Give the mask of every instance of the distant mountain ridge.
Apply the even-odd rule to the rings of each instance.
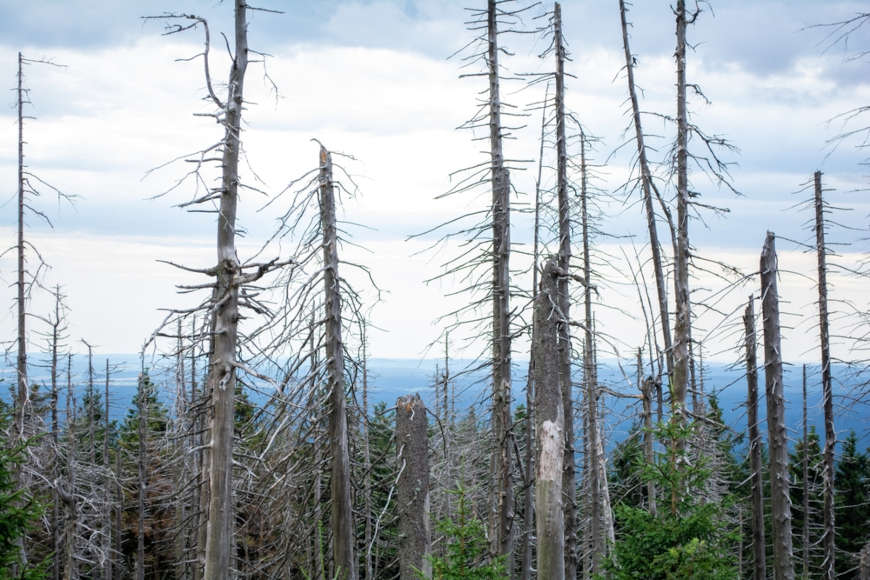
[[[443,359],[412,359],[372,358],[368,363],[370,406],[382,401],[391,407],[399,396],[414,392],[420,393],[427,405],[434,407],[434,388],[436,367],[443,368]],[[105,390],[105,360],[110,361],[110,415],[112,419],[121,419],[131,406],[142,361],[137,354],[94,355],[94,373],[95,389],[102,394]],[[704,384],[706,393],[716,392],[727,425],[739,433],[746,430],[746,385],[742,369],[716,362],[704,364]],[[851,429],[856,431],[861,449],[870,446],[870,406],[850,407],[850,395],[861,383],[846,366],[834,365],[835,418],[838,440],[843,440]],[[466,370],[474,363],[468,360],[452,359],[449,366],[455,385],[457,413],[477,404],[479,416],[483,417],[488,404],[488,376],[485,370]],[[604,418],[608,444],[612,445],[623,439],[637,416],[638,399],[605,396],[608,408]],[[785,371],[786,422],[792,440],[798,439],[801,429],[801,365],[787,365]],[[163,400],[171,410],[175,396],[174,360],[148,357],[144,362]],[[612,360],[599,363],[599,378],[601,384],[630,396],[637,395],[634,366],[623,366],[627,378]],[[808,423],[824,433],[819,365],[808,365]],[[85,392],[88,376],[87,355],[73,355],[72,378],[77,399]],[[514,406],[524,404],[527,360],[515,359],[513,377]],[[48,386],[50,370],[42,363],[48,358],[44,355],[30,355],[30,383]],[[7,361],[0,369],[0,383],[14,385],[15,362]],[[764,373],[761,369],[759,376],[761,394],[759,402],[760,419],[764,420],[766,407],[763,392]],[[66,360],[64,356],[59,373],[59,385],[66,386]],[[0,398],[8,402],[11,398],[9,389],[0,388]],[[577,400],[582,396],[577,375]],[[255,402],[263,396],[254,394],[252,398]]]

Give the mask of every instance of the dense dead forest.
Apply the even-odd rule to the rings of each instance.
[[[693,74],[697,22],[715,18],[707,1],[675,0],[668,7],[673,29],[659,35],[673,45],[671,77],[653,80],[673,93],[670,109],[650,111],[635,74],[644,56],[633,51],[632,3],[611,1],[620,59],[613,81],[623,92],[623,143],[604,143],[595,133],[599,117],[570,107],[584,82],[571,71],[585,47],[563,16],[573,5],[489,0],[465,11],[466,45],[443,50],[476,97],[460,127],[480,152],[453,172],[446,190],[425,192],[455,214],[407,234],[438,267],[437,275],[419,283],[448,288],[426,355],[438,361],[426,387],[384,402],[371,366],[371,335],[380,327],[374,304],[386,296],[351,237],[357,220],[342,210],[348,199],[365,199],[367,183],[353,172],[358,159],[341,144],[311,139],[309,169],[274,188],[260,180],[245,144],[253,102],[248,92],[250,76],[271,86],[269,46],[261,46],[257,26],[266,19],[293,18],[294,2],[283,12],[234,0],[218,7],[232,14],[232,26],[220,31],[205,17],[183,12],[143,16],[145,31],[195,42],[198,50],[174,64],[199,78],[202,100],[189,106],[213,137],[193,151],[167,150],[167,162],[148,172],[172,176],[151,201],[212,218],[215,260],[203,266],[166,255],[153,257],[178,276],[178,302],[164,305],[162,323],[143,339],[133,400],[118,400],[119,361],[95,353],[91,342],[70,332],[69,298],[29,235],[33,221],[54,219],[35,201],[41,196],[76,205],[64,183],[48,183],[28,161],[29,130],[38,124],[27,80],[58,63],[18,53],[17,86],[17,237],[10,247],[16,330],[7,351],[17,359],[9,396],[0,403],[4,444],[0,454],[0,579],[214,579],[229,578],[389,579],[870,578],[870,448],[866,448],[870,395],[867,359],[870,302],[837,293],[841,287],[867,288],[867,214],[857,227],[842,225],[839,206],[827,200],[836,178],[808,166],[790,208],[807,222],[802,240],[735,222],[732,235],[757,240],[757,260],[750,268],[702,251],[696,237],[710,219],[729,219],[720,199],[748,195],[731,173],[740,147],[722,136],[729,128],[701,126],[709,99]],[[840,118],[842,130],[818,147],[831,157],[867,146],[867,103],[858,102]],[[844,21],[818,23],[823,50],[845,47],[858,63],[868,59],[860,44],[870,12]],[[276,215],[271,231],[249,232],[238,219],[246,204]],[[783,357],[783,343],[800,332],[814,345],[801,367]],[[536,69],[515,70],[512,44],[532,39]],[[640,225],[629,236],[606,230],[613,210]],[[613,310],[630,320],[638,338],[622,336],[606,323]],[[783,247],[809,255],[807,272],[779,260]],[[514,157],[516,143],[534,133],[535,160]],[[737,410],[723,410],[721,392],[740,392]],[[795,304],[795,283],[812,292],[812,304]],[[819,401],[820,430],[809,420],[808,399]],[[839,423],[848,411],[864,428],[848,431]],[[788,422],[786,408],[802,409],[799,423]],[[738,378],[721,385],[716,365]]]

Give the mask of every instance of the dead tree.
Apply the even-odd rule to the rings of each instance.
[[[807,407],[807,371],[806,364],[802,364],[802,440],[804,447],[802,455],[802,513],[803,517],[802,536],[802,562],[803,578],[809,578],[809,519],[809,463]]]
[[[574,450],[574,414],[571,369],[572,350],[571,345],[570,326],[565,322],[558,326],[562,333],[557,344],[560,360],[559,375],[564,417],[563,428],[565,442],[562,474],[563,478],[565,541],[564,551],[565,561],[565,574],[570,578],[575,577],[577,568],[575,483]],[[568,193],[567,167],[568,163],[566,129],[564,66],[566,55],[562,32],[561,4],[555,2],[553,17],[553,39],[556,64],[554,105],[555,109],[556,133],[558,222],[559,241],[558,266],[565,273],[569,272],[571,259],[571,228]],[[570,320],[570,299],[569,276],[562,276],[557,279],[559,309],[565,321]],[[584,246],[584,258],[588,258],[588,246]]]
[[[208,580],[224,577],[230,569],[233,521],[232,482],[233,420],[236,379],[235,367],[239,314],[239,279],[240,269],[235,244],[239,175],[239,162],[244,79],[248,61],[247,23],[246,14],[248,8],[244,0],[235,0],[235,48],[227,87],[228,93],[224,104],[217,100],[209,85],[209,91],[222,112],[225,136],[222,142],[221,183],[219,191],[220,211],[218,215],[216,283],[214,290],[214,308],[215,334],[212,340],[212,349],[207,382],[212,398],[212,415],[210,423],[209,481],[209,504],[206,519],[206,536],[204,578]]]
[[[562,484],[563,480],[564,444],[564,413],[560,378],[561,360],[558,345],[562,331],[559,327],[565,323],[558,311],[559,296],[557,263],[550,258],[542,270],[540,289],[535,299],[534,314],[535,336],[533,347],[535,381],[536,484],[535,489],[537,552],[537,577],[557,580],[565,578],[565,533]]]
[[[396,440],[399,469],[396,498],[399,516],[399,556],[400,576],[401,580],[413,580],[419,577],[418,570],[425,577],[431,576],[431,563],[428,557],[431,551],[431,535],[429,523],[430,498],[429,489],[429,460],[426,409],[418,394],[398,398],[397,402],[396,425]]]
[[[755,321],[754,298],[750,295],[743,319],[744,325],[745,363],[748,393],[747,398],[747,409],[751,479],[752,509],[751,523],[753,552],[753,579],[764,580],[766,576],[765,553],[765,537],[761,446],[762,444],[758,426],[758,385],[756,352],[757,344]]]
[[[77,449],[75,407],[75,399],[72,384],[72,354],[67,354],[67,380],[66,411],[67,433],[66,481],[61,495],[66,509],[66,516],[64,526],[64,542],[63,565],[64,580],[75,580],[79,579],[76,546],[79,518],[79,510],[78,497],[76,493]]]
[[[137,545],[135,571],[137,580],[144,580],[145,576],[145,495],[147,475],[146,470],[147,463],[148,411],[147,407],[148,403],[147,383],[148,379],[142,374],[139,379],[136,401],[138,417],[137,488]]]
[[[112,470],[111,472],[109,453],[110,423],[109,417],[110,405],[110,365],[108,357],[105,362],[105,380],[103,430],[103,467],[106,478],[104,482],[104,505],[105,511],[103,523],[103,551],[105,558],[103,564],[104,580],[111,580],[113,576],[112,541],[113,532],[112,527],[113,520],[112,515],[112,508],[113,504],[111,494],[112,490],[111,481]],[[121,533],[119,528],[116,533]]]
[[[333,552],[336,575],[343,580],[354,580],[356,576],[356,562],[354,554],[354,530],[350,478],[350,465],[344,372],[344,349],[342,339],[342,310],[339,284],[336,222],[332,160],[330,153],[321,145],[320,154],[320,200],[324,269],[324,300],[326,327],[326,360],[330,398],[329,417],[329,441],[332,465],[331,472]]]
[[[676,28],[677,44],[675,54],[677,73],[677,132],[676,155],[677,189],[676,195],[677,203],[676,244],[674,260],[675,310],[674,349],[674,365],[671,389],[672,419],[681,425],[685,424],[689,361],[689,345],[691,338],[691,331],[689,285],[689,251],[688,224],[689,193],[688,186],[688,123],[686,97],[686,29],[688,21],[697,15],[687,16],[685,0],[676,0]],[[682,440],[678,438],[677,453],[682,453]]]
[[[789,483],[787,435],[784,416],[785,406],[783,392],[779,301],[777,287],[778,269],[774,234],[768,231],[761,255],[760,263],[762,310],[764,337],[767,414],[770,466],[771,500],[774,564],[774,576],[776,580],[792,580],[794,576]]]
[[[654,455],[653,450],[654,439],[652,417],[652,401],[654,386],[654,381],[651,377],[647,377],[643,382],[641,386],[644,424],[644,460],[648,465],[652,465],[654,461]],[[647,492],[648,510],[651,515],[655,516],[657,512],[656,491],[655,481],[649,480],[647,483]]]
[[[59,397],[60,393],[59,380],[59,363],[62,349],[67,336],[66,311],[60,286],[56,285],[53,293],[55,301],[53,314],[46,318],[50,329],[47,338],[48,342],[50,383],[50,432],[52,448],[51,492],[52,500],[51,525],[51,548],[55,556],[52,560],[52,566],[51,577],[55,580],[61,580],[63,526],[61,518],[61,497],[62,453],[60,447]]]
[[[493,309],[492,340],[492,377],[493,399],[492,418],[494,446],[493,476],[494,490],[491,516],[492,552],[496,555],[510,555],[513,542],[513,493],[511,477],[512,466],[511,413],[511,349],[510,306],[510,177],[506,167],[502,147],[502,137],[498,29],[499,10],[497,0],[488,0],[487,15],[487,34],[488,50],[486,60],[488,68],[489,90],[489,125],[492,191],[492,304]]]
[[[22,55],[19,51],[18,56],[17,112],[18,116],[18,209],[17,254],[17,349],[17,395],[15,399],[14,430],[14,442],[25,437],[25,421],[29,390],[27,376],[26,321],[25,292],[25,253],[24,230],[25,192],[23,118],[24,91],[23,86]],[[22,549],[22,565],[26,564],[26,557]]]
[[[824,214],[826,210],[822,195],[821,171],[815,171],[814,176],[815,228],[818,271],[818,297],[821,362],[822,386],[824,403],[825,443],[823,458],[824,504],[824,531],[823,536],[824,558],[823,565],[825,580],[835,579],[835,542],[834,491],[834,453],[836,441],[836,434],[834,429],[829,320],[828,311],[826,252]]]
[[[361,341],[363,373],[362,388],[363,407],[362,412],[363,463],[364,473],[363,489],[364,517],[365,521],[364,528],[364,545],[368,546],[372,540],[372,527],[373,523],[371,515],[372,507],[372,480],[371,471],[372,467],[370,441],[368,385],[368,354],[367,329],[364,324],[362,331]],[[372,556],[370,551],[366,549],[365,562],[365,576],[366,580],[373,578]]]
[[[664,354],[668,376],[672,381],[674,364],[667,291],[667,283],[665,278],[661,248],[658,237],[653,199],[653,194],[658,195],[647,156],[647,149],[641,119],[641,115],[634,78],[634,68],[637,60],[631,53],[629,43],[627,12],[624,0],[619,1],[623,43],[629,96],[632,108],[632,117],[634,128],[640,174],[640,182],[646,218],[655,277]]]
[[[534,526],[535,462],[535,445],[536,447],[534,402],[535,394],[535,357],[530,355],[527,373],[526,396],[527,418],[526,437],[524,515],[521,552],[521,580],[530,580],[533,567],[531,534]],[[538,296],[539,248],[540,217],[541,211],[541,181],[542,177],[547,107],[549,88],[549,83],[545,91],[545,96],[542,108],[541,128],[537,178],[535,186],[535,200],[532,260],[532,299],[533,305]],[[531,344],[535,343],[536,328],[534,322],[531,326]]]

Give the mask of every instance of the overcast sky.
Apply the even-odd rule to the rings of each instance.
[[[199,32],[163,37],[163,23],[139,18],[173,11],[207,16],[213,31],[213,78],[225,80],[227,61],[219,31],[231,32],[231,3],[210,1],[95,2],[90,0],[43,0],[24,3],[0,1],[0,78],[14,88],[17,52],[66,66],[29,65],[24,72],[31,99],[25,126],[27,167],[44,180],[79,198],[73,207],[60,204],[48,189],[36,205],[52,218],[53,230],[31,216],[28,222],[31,240],[51,266],[43,282],[63,285],[69,301],[71,337],[89,340],[102,352],[136,352],[163,317],[158,309],[179,303],[173,285],[186,280],[157,258],[206,267],[214,260],[213,217],[175,208],[193,194],[188,188],[153,200],[186,170],[182,162],[145,176],[149,169],[215,142],[221,133],[212,120],[193,114],[206,112],[201,61],[182,61],[201,49]],[[249,180],[256,171],[266,192],[276,192],[318,163],[314,137],[333,149],[355,155],[346,165],[360,189],[345,205],[345,218],[367,226],[353,231],[368,253],[347,247],[348,258],[368,263],[385,295],[374,313],[373,355],[383,357],[419,357],[440,331],[434,319],[456,306],[459,299],[442,299],[458,282],[423,283],[437,273],[446,255],[418,254],[427,242],[405,238],[485,203],[486,196],[434,200],[450,187],[450,172],[484,160],[478,135],[454,129],[474,113],[483,78],[460,78],[462,60],[446,58],[473,38],[463,25],[469,13],[454,0],[299,1],[262,0],[261,6],[285,12],[250,15],[249,46],[270,55],[265,66],[253,63],[248,70],[244,142],[250,164],[242,169]],[[805,214],[793,206],[808,195],[796,193],[818,168],[824,172],[831,200],[854,210],[837,216],[839,222],[866,229],[870,204],[858,189],[868,182],[855,141],[834,148],[829,140],[850,127],[836,116],[870,102],[869,61],[849,58],[869,45],[867,28],[855,32],[848,45],[831,43],[826,30],[811,26],[845,19],[868,7],[859,1],[713,1],[690,31],[689,77],[700,85],[710,102],[692,99],[693,120],[708,133],[725,136],[737,149],[723,154],[741,198],[696,173],[692,183],[708,204],[731,208],[726,218],[705,214],[691,224],[696,252],[754,271],[766,229],[796,241],[810,241]],[[611,284],[603,284],[598,326],[618,338],[623,356],[643,339],[635,290],[619,281],[623,251],[642,246],[646,235],[639,204],[617,191],[630,175],[624,76],[617,1],[564,1],[564,32],[570,46],[568,104],[597,142],[598,186],[615,198],[602,200],[602,229],[617,237],[599,239]],[[667,1],[642,0],[631,10],[632,40],[644,110],[671,115],[674,108],[673,15]],[[813,259],[799,245],[780,240],[784,293],[795,316],[786,318],[789,359],[814,358],[811,317],[802,315],[813,300]],[[10,91],[0,112],[0,195],[0,236],[14,244],[16,141],[15,94]],[[517,207],[528,207],[536,173],[538,113],[533,111],[505,145],[508,158],[531,161],[513,171]],[[537,73],[552,69],[552,60],[537,57],[548,45],[539,35],[505,35],[502,42],[514,55],[502,58],[506,74]],[[241,199],[240,221],[247,231],[241,251],[255,247],[274,227],[274,215],[256,211],[266,199],[246,192]],[[710,356],[728,360],[736,356],[721,350],[738,342],[733,328],[702,312],[701,329],[710,333]],[[667,123],[652,115],[645,118],[657,161],[665,161],[672,132]],[[541,93],[515,80],[503,88],[504,99],[524,111]],[[867,304],[860,283],[834,274],[835,292]],[[730,313],[758,284],[753,281],[716,305]],[[531,240],[527,217],[518,216],[513,237],[520,251]],[[695,282],[701,293],[718,291],[716,280],[699,271]],[[14,263],[7,254],[0,263],[2,281],[14,281]],[[854,266],[860,246],[841,248],[841,263]],[[524,24],[529,30],[547,21],[533,18],[544,8],[533,8]],[[47,299],[35,296],[31,310],[47,312]],[[14,312],[3,311],[3,328],[13,328]],[[860,232],[833,233],[843,241],[862,238]],[[517,274],[516,285],[528,286],[527,275]],[[11,304],[12,289],[0,298]]]

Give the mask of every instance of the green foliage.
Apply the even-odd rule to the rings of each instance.
[[[711,473],[700,457],[692,463],[675,451],[679,442],[686,444],[692,437],[694,428],[671,422],[656,428],[658,438],[669,443],[668,451],[660,453],[653,464],[643,466],[642,477],[644,482],[653,480],[661,491],[663,499],[655,516],[644,509],[621,503],[614,509],[617,526],[617,540],[608,559],[604,564],[608,577],[619,580],[640,578],[652,580],[660,579],[699,578],[714,580],[737,578],[737,570],[733,554],[737,538],[725,521],[725,513],[731,500],[704,502],[703,497]]]
[[[446,554],[442,557],[428,556],[432,566],[432,580],[500,580],[508,578],[504,555],[493,559],[489,557],[484,525],[472,512],[465,490],[461,485],[457,485],[457,489],[452,491],[458,501],[457,510],[455,519],[443,519],[438,524],[438,530],[446,540]]]
[[[857,448],[857,437],[853,430],[843,443],[842,456],[837,466],[835,479],[836,495],[836,532],[837,560],[836,569],[840,571],[853,570],[856,564],[854,557],[870,539],[867,522],[870,522],[870,456],[866,453],[858,453]]]
[[[644,503],[645,491],[641,481],[641,473],[644,468],[643,430],[639,424],[634,424],[630,430],[628,436],[616,446],[612,454],[612,466],[608,471],[611,496],[615,504],[623,504],[633,507],[641,507]]]
[[[23,460],[26,444],[11,447],[6,436],[2,435],[0,439],[0,579],[35,580],[45,578],[48,560],[21,569],[20,550],[20,542],[39,518],[43,511],[41,506],[27,494],[25,489],[19,489],[16,483],[15,473]],[[0,433],[5,432],[5,415],[0,422]]]
[[[818,537],[823,527],[823,461],[819,436],[814,426],[810,426],[808,432],[806,441],[800,440],[795,444],[794,451],[789,455],[790,463],[789,467],[791,484],[789,490],[791,505],[793,542],[797,569],[801,570],[805,550],[807,554],[810,574],[820,573],[823,566],[823,552]],[[806,485],[808,492],[808,513],[803,512],[804,493],[803,460],[806,455],[808,466],[808,475]],[[805,519],[809,524],[809,541],[807,546],[803,546],[803,528]]]

